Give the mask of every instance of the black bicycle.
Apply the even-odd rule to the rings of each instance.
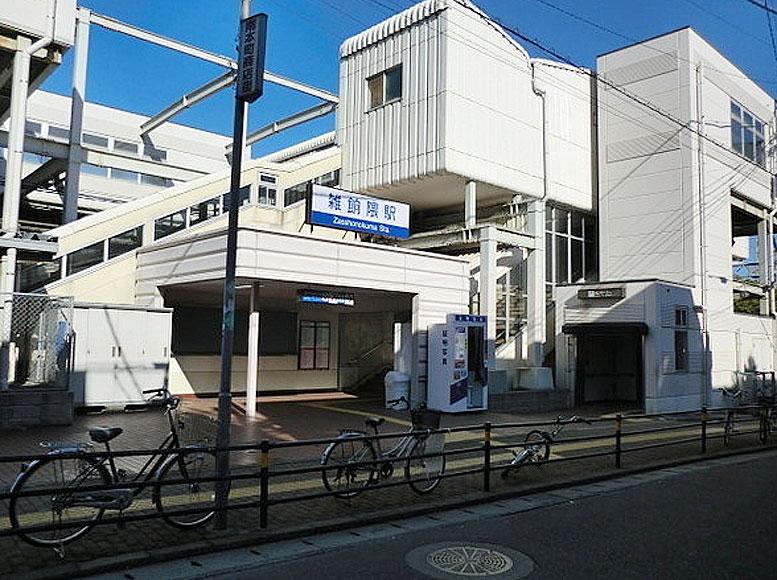
[[[162,388],[142,392],[153,396],[148,402],[162,407],[168,418],[170,431],[164,440],[136,474],[132,475],[116,467],[109,443],[124,431],[118,427],[99,427],[88,430],[93,443],[104,444],[107,454],[92,454],[94,444],[88,443],[65,447],[41,443],[52,450],[44,457],[23,466],[10,491],[9,514],[11,524],[21,538],[34,546],[51,547],[61,550],[62,546],[79,538],[91,529],[107,510],[121,512],[132,506],[137,496],[147,487],[153,487],[152,501],[155,507],[169,524],[179,528],[190,528],[204,525],[214,515],[215,481],[201,481],[215,475],[215,454],[204,449],[207,443],[182,447],[178,431],[187,426],[175,416],[181,400]],[[41,531],[26,531],[30,528],[70,523],[72,527],[45,528]],[[120,487],[124,481],[139,482],[143,485]],[[103,490],[86,489],[108,485],[113,487]],[[176,453],[161,453],[172,449],[181,450]],[[52,490],[41,495],[41,490]]]

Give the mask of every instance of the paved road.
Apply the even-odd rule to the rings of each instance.
[[[777,578],[777,501],[777,453],[724,459],[577,488],[437,515],[437,523],[418,518],[394,524],[393,532],[386,527],[307,538],[307,541],[255,548],[256,565],[233,569],[243,556],[236,552],[167,564],[167,568],[130,570],[131,577],[193,577],[197,575],[232,579],[267,578],[302,578],[306,580],[348,578],[394,579],[430,577],[408,565],[406,556],[417,547],[435,543],[490,544],[522,552],[531,558],[535,569],[529,578]],[[464,578],[450,575],[437,577]]]

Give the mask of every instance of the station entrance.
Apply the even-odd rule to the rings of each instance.
[[[575,405],[582,405],[596,403],[621,403],[633,406],[644,406],[644,360],[643,337],[647,332],[647,326],[643,324],[590,324],[564,324],[563,333],[575,336],[576,349],[575,358]]]

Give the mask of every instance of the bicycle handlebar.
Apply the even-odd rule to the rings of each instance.
[[[158,395],[165,394],[169,394],[168,388],[164,387],[163,388],[146,390],[142,390],[142,394],[153,394]]]
[[[404,402],[410,406],[410,402],[403,396],[399,398],[395,399],[386,401],[386,404],[390,406],[396,406],[401,403]]]

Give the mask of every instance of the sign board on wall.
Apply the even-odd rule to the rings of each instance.
[[[313,304],[323,304],[335,306],[354,306],[355,302],[353,294],[311,290],[300,290],[298,293],[298,299],[300,303]]]
[[[594,288],[580,289],[577,294],[579,300],[618,300],[626,297],[626,291],[625,287],[607,287],[603,288]]]
[[[309,187],[308,222],[312,224],[397,238],[408,238],[410,234],[409,224],[410,218],[410,206],[403,203],[372,197],[340,189],[313,184]]]
[[[238,71],[237,72],[237,97],[248,102],[253,102],[262,95],[263,91],[267,23],[267,14],[260,13],[241,20],[240,27]]]

